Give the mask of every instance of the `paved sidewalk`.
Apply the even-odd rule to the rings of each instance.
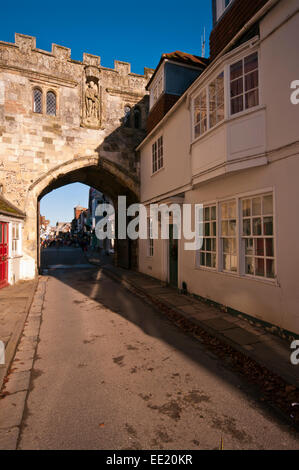
[[[6,287],[0,290],[0,340],[4,342],[5,346],[5,364],[0,366],[0,390],[1,390],[4,378],[8,370],[15,353],[16,348],[23,330],[26,318],[28,314],[37,285],[38,279],[30,281],[21,281],[15,285]]]
[[[269,333],[264,329],[251,324],[244,319],[227,313],[219,308],[203,301],[198,300],[192,296],[179,294],[177,290],[167,286],[163,286],[161,282],[143,274],[115,267],[95,254],[88,253],[87,256],[90,262],[102,266],[105,272],[116,280],[120,280],[127,287],[134,290],[144,296],[164,312],[172,312],[178,314],[175,318],[192,332],[191,325],[197,326],[224,344],[252,359],[280,377],[289,384],[299,387],[299,366],[292,365],[290,361],[291,350],[289,342]]]

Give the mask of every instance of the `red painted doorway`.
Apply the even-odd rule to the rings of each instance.
[[[8,284],[8,223],[0,221],[0,289]]]

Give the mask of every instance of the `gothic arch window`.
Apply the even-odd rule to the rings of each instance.
[[[42,91],[38,88],[34,88],[33,91],[33,109],[34,113],[42,113]]]
[[[140,109],[139,107],[135,107],[134,110],[134,128],[139,129],[141,128],[141,114]]]
[[[125,127],[130,127],[130,120],[131,110],[130,106],[126,105],[128,106],[125,106],[124,111],[124,123]]]
[[[46,97],[46,113],[49,115],[56,116],[56,94],[52,91],[48,91]]]

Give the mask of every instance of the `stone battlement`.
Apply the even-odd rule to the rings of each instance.
[[[71,49],[67,47],[52,43],[51,52],[36,48],[36,38],[32,36],[24,35],[25,34],[15,33],[15,43],[11,43],[0,41],[0,68],[5,61],[6,66],[12,65],[13,67],[15,60],[15,56],[26,55],[28,64],[28,56],[43,55],[47,57],[69,65],[80,66],[90,66],[109,71],[118,73],[122,75],[132,75],[138,77],[143,77],[148,80],[149,80],[155,70],[145,67],[144,70],[144,75],[131,73],[131,64],[129,63],[117,60],[114,61],[114,69],[108,68],[101,66],[101,57],[87,53],[83,53],[83,61],[72,60],[71,55]],[[33,60],[29,62],[33,64],[37,61]],[[22,61],[18,63],[21,65]],[[39,62],[43,62],[41,59]]]

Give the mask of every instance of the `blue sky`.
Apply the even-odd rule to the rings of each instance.
[[[132,73],[143,73],[144,67],[156,68],[162,53],[180,50],[201,56],[201,35],[206,27],[206,56],[208,56],[208,39],[212,23],[211,0],[175,2],[168,0],[163,2],[154,0],[150,2],[134,1],[129,2],[92,0],[85,3],[65,0],[46,2],[27,0],[8,2],[2,2],[1,13],[2,20],[0,31],[0,41],[14,42],[14,32],[35,36],[38,48],[50,51],[52,42],[72,49],[71,57],[76,60],[82,60],[83,52],[101,56],[101,64],[106,67],[113,67],[114,59],[130,62]],[[78,203],[87,206],[88,188],[83,185],[76,184],[76,186],[67,186],[52,192],[41,201],[41,211],[53,224],[57,221],[68,221],[73,215],[73,207]]]

